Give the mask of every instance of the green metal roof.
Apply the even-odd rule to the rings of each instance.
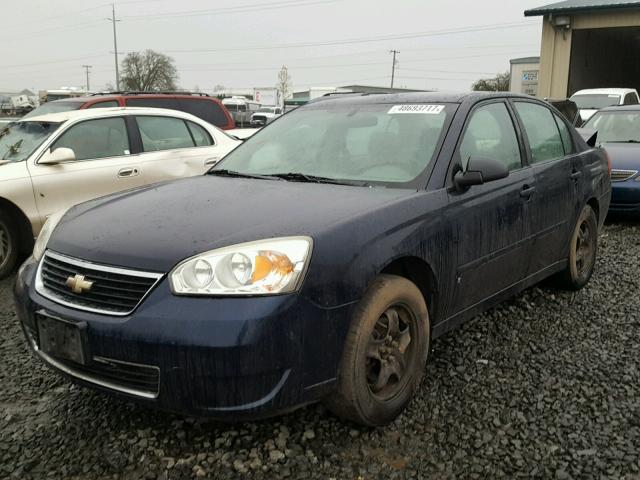
[[[557,14],[600,10],[611,9],[640,8],[640,1],[634,0],[567,0],[527,10],[524,13],[525,16],[536,16],[550,14]]]

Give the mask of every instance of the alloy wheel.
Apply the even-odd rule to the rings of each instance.
[[[397,304],[386,309],[376,323],[370,337],[366,352],[367,360],[366,364],[367,382],[371,393],[380,400],[387,400],[396,395],[401,389],[411,362],[412,354],[412,338],[415,322],[415,318],[411,311],[405,307]]]
[[[576,254],[575,256],[576,268],[579,277],[584,276],[589,270],[594,258],[595,252],[593,237],[591,230],[591,227],[587,221],[583,221],[580,226],[576,240],[575,250]]]
[[[3,267],[8,260],[10,255],[10,250],[11,248],[9,234],[4,225],[0,222],[0,268]]]

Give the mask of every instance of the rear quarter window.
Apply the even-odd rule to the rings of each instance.
[[[164,108],[169,109],[178,110],[182,110],[179,104],[177,99],[167,98],[127,98],[125,102],[127,106],[138,107]]]

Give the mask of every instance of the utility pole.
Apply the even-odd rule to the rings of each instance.
[[[115,8],[114,4],[112,4],[112,17],[106,19],[112,22],[113,26],[113,34],[114,48],[115,62],[116,84],[116,91],[120,91],[120,84],[118,58],[117,38],[116,27],[116,22],[119,22],[121,20],[116,19]]]
[[[392,69],[391,84],[391,88],[393,88],[394,82],[395,73],[396,61],[396,54],[399,54],[400,52],[396,50],[390,50],[390,54],[391,52],[393,54]]]
[[[86,75],[86,92],[88,93],[90,90],[89,71],[92,67],[91,65],[83,65],[81,66],[85,69]]]

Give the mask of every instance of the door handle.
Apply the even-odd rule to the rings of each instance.
[[[519,195],[523,198],[528,199],[535,193],[536,188],[528,185],[524,185],[521,190]]]
[[[209,157],[211,158],[207,158],[204,162],[204,165],[213,165],[220,161],[221,159],[221,157]]]
[[[574,171],[571,172],[570,177],[573,180],[578,180],[582,175],[582,173],[583,172],[574,170]]]
[[[132,177],[138,175],[139,171],[137,168],[131,167],[125,167],[118,171],[118,177],[123,178],[128,177]]]

